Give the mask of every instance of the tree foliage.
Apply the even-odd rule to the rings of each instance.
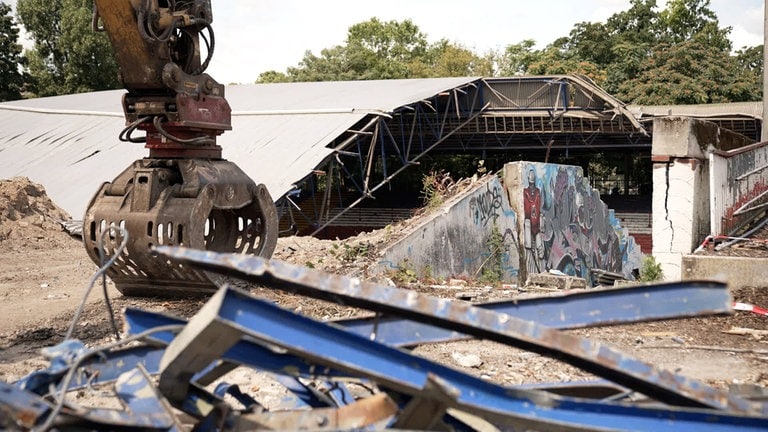
[[[656,0],[630,0],[629,8],[614,14],[604,22],[584,22],[574,25],[568,35],[555,40],[539,50],[531,39],[507,45],[503,50],[480,55],[459,44],[443,40],[430,44],[425,34],[411,21],[381,21],[376,18],[349,27],[345,44],[323,49],[318,56],[308,50],[300,63],[284,72],[268,71],[259,76],[258,82],[353,80],[463,76],[579,74],[587,76],[607,91],[625,102],[641,104],[678,104],[760,100],[762,96],[762,47],[745,47],[734,53],[729,39],[730,27],[721,27],[709,0],[670,0],[662,3],[663,10]]]
[[[92,21],[93,0],[18,0],[17,13],[21,22],[34,41],[34,48],[26,54],[29,65],[29,72],[32,78],[30,90],[38,96],[46,96],[77,93],[117,88],[121,87],[118,77],[117,67],[107,35],[92,30]]]
[[[482,75],[493,75],[495,58],[491,52],[480,56],[462,45],[443,40],[430,44],[426,36],[411,20],[399,21],[382,21],[376,18],[349,27],[345,44],[323,49],[318,56],[308,50],[299,64],[294,67],[289,67],[285,73],[270,71],[261,74],[257,81],[262,83],[312,81],[394,79]]]
[[[362,80],[468,76],[578,74],[586,76],[625,102],[643,104],[678,104],[760,100],[762,96],[762,47],[744,47],[734,53],[729,39],[730,27],[721,27],[709,0],[668,0],[662,10],[656,0],[630,0],[630,7],[613,15],[604,22],[578,22],[568,33],[539,50],[531,39],[508,45],[500,52],[477,53],[461,44],[442,39],[432,44],[412,20],[384,21],[375,18],[350,26],[344,44],[325,48],[317,55],[307,50],[299,63],[283,72],[267,71],[259,76],[257,82],[268,83],[307,81]],[[21,56],[17,29],[6,5],[0,4],[0,99],[19,98],[23,85],[34,94],[42,96],[116,88],[120,86],[111,48],[105,35],[91,31],[92,0],[18,0],[17,10],[19,19],[34,40],[34,49]],[[27,66],[30,78],[25,80],[18,65]]]
[[[663,10],[658,9],[656,0],[632,0],[629,9],[614,14],[603,23],[584,22],[575,25],[568,36],[556,40],[541,50],[534,49],[535,43],[529,40],[507,46],[505,53],[501,58],[500,71],[513,74],[532,74],[577,73],[587,75],[608,91],[626,102],[642,104],[678,104],[760,100],[762,96],[762,47],[747,48],[732,54],[732,44],[728,38],[731,28],[721,28],[708,0],[669,0]]]
[[[19,30],[11,14],[12,8],[5,3],[0,2],[0,101],[16,100],[21,98],[25,80],[25,76],[20,68],[24,66],[25,61],[22,55],[22,46],[18,43],[19,35]]]
[[[659,105],[664,104],[700,104],[734,102],[756,100],[760,98],[758,77],[747,69],[738,67],[738,60],[727,52],[716,52],[703,34],[696,34],[693,39],[678,43],[664,44],[657,47],[648,62],[644,64],[638,76],[621,83],[618,90],[619,97],[637,104]]]

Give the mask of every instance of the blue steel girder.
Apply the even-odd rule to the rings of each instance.
[[[132,428],[143,430],[160,430],[176,432],[185,430],[179,423],[170,406],[157,391],[148,374],[139,364],[120,369],[119,374],[113,378],[117,397],[125,406],[126,410],[99,408],[69,407],[61,401],[55,406],[42,397],[12,385],[0,382],[0,430],[66,430],[70,426],[79,422],[89,425],[90,430],[117,430]]]
[[[477,307],[490,310],[558,329],[562,329],[625,324],[653,320],[686,318],[731,312],[732,300],[726,284],[710,281],[630,286],[618,289],[599,289],[505,301],[476,304]],[[378,342],[393,346],[410,346],[419,344],[451,341],[471,337],[459,332],[392,316],[346,319],[332,322],[349,331]],[[128,308],[125,313],[126,322],[132,334],[140,333],[159,326],[184,323],[176,318],[166,318],[149,312]],[[172,339],[172,335],[167,334],[161,339],[166,343]]]
[[[67,383],[67,391],[75,390],[114,382],[124,373],[140,366],[153,376],[160,373],[160,362],[166,346],[176,336],[168,331],[153,335],[151,345],[139,345],[121,349],[106,351],[80,362],[70,381],[59,380],[55,385],[57,391],[61,391],[63,385]],[[264,371],[289,378],[300,377],[309,379],[321,376],[333,378],[349,378],[349,373],[327,368],[320,369],[300,358],[288,354],[278,353],[247,340],[242,340],[221,356],[222,360]],[[126,312],[126,321],[129,326],[128,335],[138,334],[145,330],[172,323],[183,323],[183,320],[156,313],[129,308]],[[187,402],[181,404],[186,407],[201,404],[193,401],[206,401],[204,405],[216,404],[215,395],[208,395],[197,389],[187,395]],[[305,402],[311,402],[305,394],[306,390],[297,386],[289,387],[289,381],[278,380],[298,397],[293,407],[284,404],[283,408],[295,408],[306,407]],[[190,383],[195,383],[208,371],[202,370],[190,379]]]
[[[0,381],[0,429],[15,430],[29,430],[43,423],[54,407],[43,398],[36,394],[13,385]]]
[[[710,281],[691,281],[675,283],[629,286],[623,288],[599,289],[523,299],[475,304],[476,307],[506,314],[522,320],[533,321],[545,326],[562,329],[624,324],[655,320],[687,318],[732,312],[732,299],[726,284]],[[392,346],[408,346],[426,343],[451,341],[470,337],[457,331],[392,316],[377,316],[334,321],[347,330]]]
[[[284,401],[282,409],[296,409],[311,406],[328,406],[328,399],[320,400],[299,378],[316,380],[320,377],[330,383],[348,382],[350,373],[316,365],[289,353],[277,353],[247,339],[242,339],[211,365],[217,365],[223,362],[272,373],[274,378],[297,398],[292,401]],[[150,375],[157,375],[160,370],[159,364],[166,345],[172,341],[176,334],[168,332],[159,332],[148,338],[149,345],[139,345],[126,348],[104,351],[79,363],[72,379],[67,382],[67,392],[91,386],[100,386],[117,380],[124,372],[142,366]],[[557,384],[532,384],[522,387],[570,396],[593,398],[617,397],[629,391],[625,388],[603,381]],[[127,307],[124,314],[127,336],[142,334],[154,328],[186,323],[184,320],[159,313]],[[213,381],[201,382],[204,377],[208,378],[210,366],[192,376],[191,382],[206,385]],[[56,390],[61,391],[64,382],[60,379],[56,384]],[[344,402],[344,398],[337,398],[334,403]],[[339,388],[342,395],[345,388]],[[352,400],[347,396],[346,401]],[[200,398],[200,394],[193,397]]]
[[[358,279],[325,274],[319,271],[274,260],[270,261],[259,257],[228,254],[162,246],[157,246],[156,251],[173,259],[223,274],[261,283],[267,283],[276,288],[312,297],[399,316],[528,350],[560,360],[671,405],[705,407],[747,414],[759,410],[755,404],[700,382],[660,369],[619,352],[603,344],[560,331],[537,323],[482,309],[466,303],[431,297],[408,290],[362,282]]]
[[[296,314],[232,288],[226,287],[219,290],[169,345],[162,359],[159,387],[165,396],[182,391],[183,377],[195,373],[189,366],[196,362],[212,361],[228,349],[224,344],[211,344],[211,338],[218,336],[230,340],[246,337],[284,350],[318,364],[347,370],[352,374],[369,378],[383,387],[413,396],[419,396],[432,375],[457,390],[450,407],[476,415],[502,428],[536,429],[541,431],[598,430],[647,430],[664,431],[697,430],[707,431],[766,430],[765,418],[752,414],[706,409],[640,407],[554,396],[538,391],[505,388],[391,347],[371,341],[336,327]]]

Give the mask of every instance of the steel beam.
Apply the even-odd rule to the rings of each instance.
[[[216,328],[228,333],[225,339],[232,340],[234,336],[251,338],[263,344],[276,347],[314,363],[349,371],[351,375],[367,377],[385,388],[413,396],[420,395],[429,376],[434,375],[458,391],[453,407],[477,415],[503,427],[532,428],[536,430],[598,430],[627,429],[669,431],[684,430],[762,430],[765,426],[765,417],[709,409],[671,408],[643,408],[554,396],[541,392],[505,388],[468,375],[400,350],[377,343],[334,326],[312,320],[251,296],[234,288],[226,287],[218,291],[172,342],[163,359],[169,373],[161,374],[160,388],[168,388],[171,382],[183,386],[175,379],[195,372],[181,369],[177,365],[193,365],[185,356],[193,355],[208,361],[218,358],[227,348],[216,344],[217,350],[210,350],[200,343],[205,342],[209,329]],[[195,337],[196,333],[203,336],[198,342]]]
[[[270,261],[258,257],[196,250],[175,247],[157,246],[156,251],[173,259],[223,274],[260,283],[267,283],[274,287],[312,297],[399,316],[528,350],[560,360],[671,405],[711,408],[740,413],[756,413],[760,408],[753,403],[697,381],[663,370],[624,354],[604,344],[583,338],[532,322],[478,308],[470,304],[432,297],[408,290],[362,282],[358,279],[326,274],[319,271],[274,260]]]
[[[474,304],[479,308],[507,314],[519,319],[531,321],[557,329],[568,329],[598,326],[616,325],[664,319],[676,319],[732,313],[732,299],[726,284],[709,281],[693,281],[663,284],[630,286],[622,288],[598,289],[506,301]],[[449,341],[468,338],[465,334],[427,324],[390,316],[349,319],[334,321],[348,330],[392,346],[409,346],[426,343]]]
[[[0,430],[30,430],[44,422],[46,417],[51,411],[53,407],[50,403],[40,397],[36,394],[4,382],[0,380]]]

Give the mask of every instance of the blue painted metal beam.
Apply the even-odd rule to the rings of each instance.
[[[732,299],[726,284],[710,281],[692,281],[651,285],[628,286],[623,288],[599,289],[507,301],[474,304],[479,308],[507,314],[519,319],[531,321],[554,328],[563,329],[624,324],[655,320],[676,319],[732,313]],[[427,324],[389,316],[339,320],[334,322],[352,332],[370,337],[374,340],[393,346],[409,346],[426,343],[441,342],[469,338],[467,335]]]
[[[437,298],[398,288],[372,284],[274,260],[270,261],[259,257],[194,250],[185,248],[160,246],[155,248],[158,252],[174,259],[212,271],[261,283],[267,283],[274,287],[312,297],[396,315],[524,349],[555,358],[671,405],[711,408],[740,413],[754,413],[760,409],[753,403],[702,383],[658,368],[617,351],[603,344],[532,322],[478,308],[466,303]]]
[[[193,370],[177,370],[174,366],[190,363],[183,356],[193,355],[210,362],[224,353],[207,349],[207,329],[214,328],[227,333],[227,339],[244,336],[277,347],[315,363],[349,371],[352,375],[368,377],[383,387],[413,396],[419,395],[431,374],[458,390],[454,407],[479,416],[503,428],[511,427],[540,430],[644,430],[667,431],[691,430],[712,431],[765,430],[767,425],[764,417],[705,409],[675,408],[648,408],[559,397],[540,392],[505,388],[382,344],[374,342],[336,327],[296,314],[232,288],[221,288],[172,342],[164,355],[163,364],[171,366],[172,373],[165,376],[170,382],[163,383],[165,373],[161,374],[160,389],[170,384],[180,385],[173,376],[191,374]],[[217,345],[216,350],[227,350],[225,346]],[[199,347],[194,353],[189,347]]]
[[[159,332],[147,339],[152,341],[151,345],[141,345],[115,350],[103,351],[78,363],[78,370],[69,382],[68,391],[115,381],[123,373],[140,365],[153,375],[160,372],[160,361],[166,345],[172,341],[175,336],[172,332]],[[324,377],[329,378],[348,378],[350,373],[331,368],[320,368],[304,359],[288,354],[276,352],[265,347],[247,340],[242,340],[221,356],[220,360],[227,361],[284,376],[310,378]],[[175,324],[186,324],[185,320],[158,313],[132,308],[127,308],[124,315],[128,336],[139,334],[153,328]],[[60,391],[63,377],[69,369],[63,371],[56,379],[49,381],[48,385],[55,384]],[[194,375],[190,381],[195,382],[198,375]]]
[[[169,403],[160,395],[147,372],[142,366],[138,366],[122,374],[115,384],[116,393],[118,397],[128,409],[131,415],[122,426],[127,427],[145,427],[142,422],[148,423],[153,428],[175,432],[181,432],[185,430],[175,415]],[[109,410],[103,410],[112,413],[122,413],[121,411]]]
[[[36,394],[4,382],[0,380],[0,430],[31,430],[43,423],[54,407],[48,402]]]

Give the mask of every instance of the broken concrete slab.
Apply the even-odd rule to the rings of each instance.
[[[525,286],[541,286],[554,287],[562,290],[577,289],[585,289],[587,284],[585,279],[572,276],[549,273],[534,273],[528,275]]]

